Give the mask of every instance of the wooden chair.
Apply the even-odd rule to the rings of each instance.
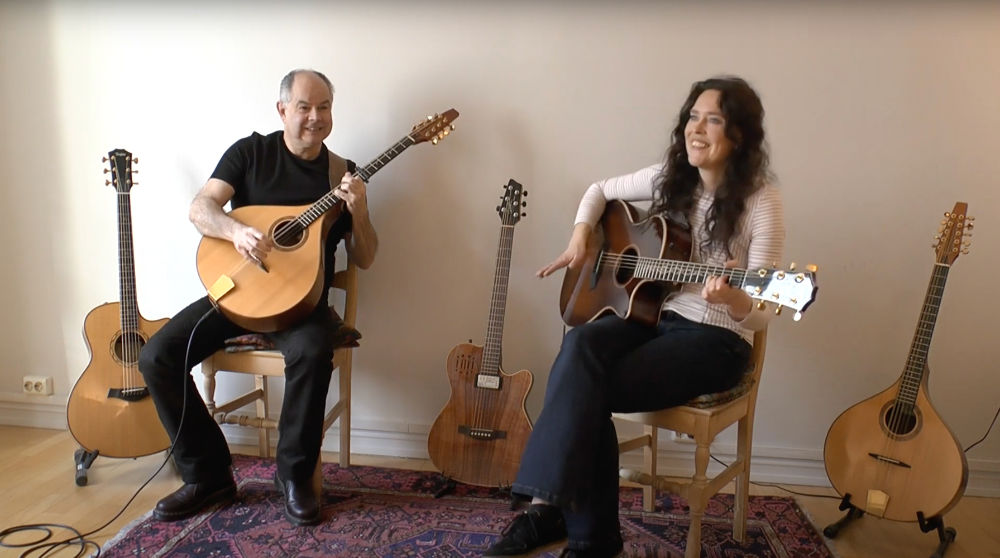
[[[260,456],[265,457],[270,454],[270,433],[277,428],[278,421],[270,417],[268,401],[269,391],[267,381],[268,377],[284,377],[284,356],[278,350],[258,350],[239,352],[227,352],[221,349],[202,362],[206,406],[218,423],[239,425],[258,429],[258,448]],[[350,463],[350,429],[352,347],[343,347],[335,350],[333,358],[334,371],[339,371],[339,384],[338,399],[325,416],[323,426],[324,434],[338,418],[340,422],[339,461],[341,467],[348,467]],[[344,292],[344,308],[343,319],[346,325],[354,327],[356,323],[358,287],[357,282],[357,267],[348,259],[347,267],[335,273],[331,286]],[[219,370],[254,375],[254,388],[249,392],[217,405],[215,399],[216,374]],[[317,462],[313,481],[318,494],[320,493],[322,464],[320,458]],[[251,415],[234,412],[251,403],[255,403],[255,412]]]
[[[687,499],[690,511],[690,526],[686,544],[685,558],[698,558],[701,554],[701,523],[708,500],[732,480],[736,480],[733,538],[743,543],[746,531],[753,422],[757,395],[765,355],[766,331],[755,332],[750,362],[752,367],[737,386],[725,392],[701,396],[686,404],[653,412],[629,413],[614,413],[615,418],[643,424],[645,433],[640,437],[620,442],[619,453],[643,448],[643,472],[621,468],[621,477],[643,485],[643,506],[646,511],[654,511],[656,490],[662,490],[677,494]],[[670,430],[693,437],[696,445],[694,475],[689,479],[674,482],[657,473],[658,428]],[[710,446],[716,435],[734,423],[738,423],[736,460],[712,479],[706,476],[710,455]]]

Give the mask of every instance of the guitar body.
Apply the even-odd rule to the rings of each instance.
[[[228,319],[247,329],[259,332],[270,332],[285,328],[307,315],[318,303],[323,291],[324,239],[340,212],[327,212],[289,241],[275,240],[275,245],[264,261],[266,271],[250,260],[238,253],[231,242],[213,237],[203,237],[197,250],[197,266],[200,279],[209,292],[220,277],[227,276],[233,280],[233,288],[217,299],[218,307]],[[310,206],[275,206],[257,205],[237,208],[228,214],[235,219],[259,230],[273,238],[276,229],[292,220]]]
[[[850,494],[854,506],[867,512],[897,521],[918,521],[917,512],[922,512],[926,518],[942,515],[954,506],[964,492],[968,477],[966,457],[954,435],[936,412],[926,394],[926,382],[921,383],[917,396],[912,421],[898,419],[891,413],[902,379],[888,389],[847,409],[835,421],[827,434],[824,451],[827,473],[835,489],[842,495]],[[888,496],[883,514],[868,502],[869,490],[880,491]],[[877,459],[870,454],[881,455],[896,462]]]
[[[525,369],[513,374],[500,373],[500,389],[487,389],[476,386],[483,359],[483,347],[465,343],[454,347],[447,357],[447,367],[451,390],[450,399],[433,424],[429,434],[428,448],[432,462],[444,475],[467,484],[490,487],[508,487],[513,483],[532,427],[524,406],[526,398],[532,384],[532,374]]]
[[[122,306],[116,302],[97,306],[85,317],[83,335],[91,358],[89,364],[74,386],[67,405],[67,418],[70,431],[78,443],[87,450],[107,457],[128,458],[143,456],[162,451],[169,447],[170,441],[158,417],[152,399],[147,395],[134,401],[127,398],[109,397],[110,389],[145,388],[142,377],[137,368],[138,349],[169,320],[163,319],[151,322],[139,317],[139,331],[134,333],[135,339],[123,339],[120,319]]]
[[[634,270],[626,265],[601,263],[602,253],[614,253],[629,257],[646,257],[688,261],[691,251],[690,235],[679,227],[674,226],[659,216],[652,216],[638,222],[638,211],[632,206],[620,200],[610,200],[607,205],[601,220],[589,239],[584,264],[578,269],[566,268],[560,296],[560,309],[564,322],[571,326],[579,325],[610,313],[648,325],[654,325],[658,322],[661,308],[665,298],[680,286],[667,282],[635,278]]]

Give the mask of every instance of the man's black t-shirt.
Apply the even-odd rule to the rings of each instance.
[[[294,156],[287,148],[283,140],[283,132],[279,130],[266,136],[255,132],[237,141],[225,152],[211,176],[224,181],[236,190],[230,202],[233,209],[248,205],[310,205],[330,191],[329,166],[329,152],[324,144],[317,159],[307,161]],[[337,244],[351,228],[351,215],[345,208],[340,217],[333,225],[326,238],[325,255],[325,277],[327,286],[332,278]],[[348,162],[349,167],[353,168],[353,163]]]

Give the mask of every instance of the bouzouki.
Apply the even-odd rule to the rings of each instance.
[[[211,299],[228,319],[245,328],[260,332],[270,332],[285,328],[308,314],[318,303],[323,291],[323,245],[328,232],[343,210],[343,202],[332,191],[311,205],[299,206],[250,205],[231,210],[230,217],[266,233],[275,246],[264,261],[250,260],[241,255],[229,241],[205,236],[200,242],[197,253],[197,267],[200,278]],[[355,175],[367,181],[378,171],[410,146],[427,141],[436,144],[454,129],[452,122],[460,115],[453,108],[417,125],[406,135],[365,166],[357,169]]]
[[[453,348],[446,359],[452,397],[435,421],[429,433],[428,446],[431,461],[445,476],[467,484],[494,487],[508,487],[513,483],[523,450],[531,431],[531,423],[523,405],[532,384],[532,375],[527,369],[509,375],[501,369],[501,345],[514,227],[522,215],[522,186],[512,179],[507,184],[501,205],[497,208],[502,224],[485,346],[462,343]]]
[[[942,515],[954,506],[964,492],[968,476],[966,457],[954,435],[933,408],[927,392],[927,356],[949,269],[960,253],[967,253],[969,242],[963,240],[973,218],[966,218],[967,204],[958,201],[951,213],[946,213],[936,244],[936,260],[906,365],[899,379],[887,389],[847,409],[834,421],[826,437],[824,453],[827,474],[838,493],[849,499],[852,506],[870,514],[898,521],[917,521]]]
[[[652,215],[640,221],[637,209],[622,200],[611,200],[607,204],[601,220],[589,238],[584,263],[578,269],[566,268],[560,296],[560,310],[565,323],[573,327],[611,313],[647,325],[656,325],[665,298],[686,283],[704,283],[709,276],[725,276],[733,287],[742,289],[758,302],[758,308],[763,309],[765,302],[776,304],[776,314],[785,306],[796,310],[795,319],[814,301],[817,288],[815,281],[815,266],[809,266],[808,271],[769,269],[749,270],[690,262],[691,234],[683,227],[658,215]]]
[[[93,454],[121,458],[139,457],[165,450],[171,443],[161,423],[137,365],[139,352],[151,335],[160,329],[168,320],[147,321],[139,313],[136,295],[131,223],[130,192],[132,185],[132,155],[124,149],[109,151],[111,182],[117,191],[120,302],[102,304],[89,312],[84,321],[83,334],[91,359],[87,367],[75,384],[68,401],[67,416],[69,429],[79,445]]]

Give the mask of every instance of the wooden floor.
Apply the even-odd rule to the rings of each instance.
[[[77,445],[68,431],[0,426],[0,492],[3,496],[0,514],[0,530],[21,524],[54,523],[70,525],[84,532],[98,528],[114,516],[163,461],[162,454],[136,459],[98,458],[90,470],[88,486],[78,487],[75,483],[73,455]],[[838,558],[930,557],[937,545],[937,534],[921,532],[915,523],[901,523],[864,517],[845,529],[830,545]],[[964,497],[946,517],[947,524],[957,529],[958,537],[945,554],[945,558],[1000,558],[1000,499]],[[88,538],[102,545],[123,527],[152,509],[156,501],[180,485],[177,475],[168,464],[144,489],[118,519]],[[817,497],[794,496],[819,529],[840,517],[836,500]],[[399,459],[352,455],[353,463],[400,468],[433,470],[427,460]],[[789,487],[797,491],[833,495],[832,490],[813,487]],[[752,494],[788,494],[774,488],[754,486]],[[13,549],[0,548],[0,556],[18,556]],[[237,452],[255,454],[254,448],[233,448]],[[324,461],[335,461],[335,454],[324,454]],[[55,554],[60,557],[75,555],[75,551]],[[28,537],[5,541],[12,544]]]

